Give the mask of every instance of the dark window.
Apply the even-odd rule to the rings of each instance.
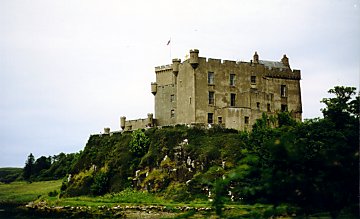
[[[175,101],[175,97],[173,93],[170,97],[170,102],[174,102]]]
[[[235,74],[230,74],[230,86],[235,86]]]
[[[175,110],[171,110],[171,112],[170,117],[173,118],[175,117]]]
[[[208,113],[208,123],[211,124],[213,123],[213,113]]]
[[[281,111],[284,112],[288,111],[287,105],[285,104],[281,104]]]
[[[257,102],[256,105],[257,109],[260,110],[260,102]]]
[[[218,124],[222,124],[222,117],[218,117]]]
[[[251,82],[252,84],[256,84],[256,76],[251,76]]]
[[[267,104],[267,111],[270,112],[271,112],[271,108],[270,104]]]
[[[249,117],[247,116],[245,116],[244,119],[245,124],[249,124]]]
[[[208,84],[209,84],[213,85],[214,83],[214,72],[208,72]]]
[[[236,102],[236,94],[232,93],[231,92],[230,99],[230,106],[235,106]]]
[[[286,89],[286,85],[281,85],[281,97],[286,97],[287,95]]]
[[[214,103],[214,92],[210,91],[209,90],[208,103],[211,105],[215,104]]]

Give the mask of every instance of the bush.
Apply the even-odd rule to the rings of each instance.
[[[53,190],[55,191],[50,191],[48,194],[49,197],[54,197],[58,195],[59,194],[57,190]]]

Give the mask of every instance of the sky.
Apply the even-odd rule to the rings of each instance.
[[[249,61],[256,50],[260,60],[280,61],[284,53],[288,56],[292,68],[301,70],[302,78],[301,82],[303,111],[303,118],[308,119],[322,116],[320,109],[325,106],[319,101],[325,97],[329,97],[328,90],[338,85],[359,87],[360,61],[360,0],[319,0],[315,1],[293,0],[227,0],[221,1],[205,0],[181,1],[159,0],[104,0],[65,0],[61,1],[39,0],[0,0],[0,167],[23,167],[29,154],[33,153],[35,157],[54,155],[61,152],[70,153],[82,150],[91,134],[103,132],[103,127],[109,127],[113,130],[120,130],[120,116],[125,116],[129,119],[145,118],[147,113],[154,112],[154,98],[150,91],[150,83],[155,81],[154,67],[171,63],[172,58],[184,58],[190,49],[200,49],[199,56],[226,60]],[[171,39],[170,45],[165,44]]]

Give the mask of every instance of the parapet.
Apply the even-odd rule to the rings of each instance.
[[[154,127],[156,122],[157,121],[153,118],[153,114],[152,113],[148,113],[147,116],[147,118],[142,119],[130,120],[126,120],[126,117],[120,117],[120,125],[123,131],[129,131],[139,129]]]
[[[172,70],[172,65],[170,64],[166,65],[164,65],[155,67],[155,71],[156,73],[166,71]]]

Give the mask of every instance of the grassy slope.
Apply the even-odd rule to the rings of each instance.
[[[6,203],[21,204],[36,200],[39,196],[43,195],[47,195],[50,191],[59,190],[62,182],[60,179],[56,181],[45,181],[29,183],[23,181],[19,182],[15,182],[8,184],[0,184],[0,203]]]

